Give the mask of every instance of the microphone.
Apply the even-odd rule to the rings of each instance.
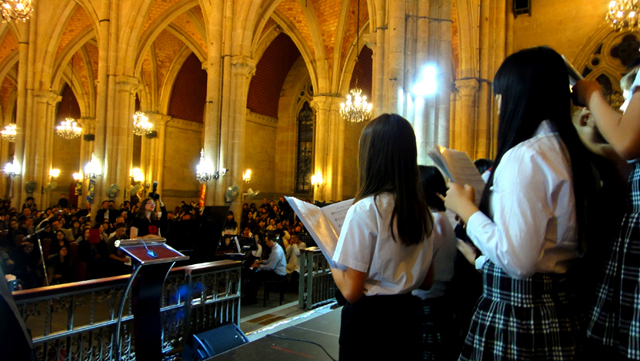
[[[40,233],[45,231],[45,228],[41,228],[30,235],[25,236],[22,241],[30,239]]]

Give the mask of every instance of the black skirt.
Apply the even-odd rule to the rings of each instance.
[[[571,303],[572,297],[565,276],[556,274],[536,274],[530,278],[520,279],[512,278],[489,260],[483,266],[483,294],[479,301],[459,360],[572,360],[577,358],[580,351],[581,340],[579,317]]]
[[[363,296],[356,304],[347,303],[342,310],[340,334],[340,360],[384,360],[388,359],[403,360],[417,360],[421,359],[420,346],[421,342],[420,311],[420,300],[410,294],[394,295]]]

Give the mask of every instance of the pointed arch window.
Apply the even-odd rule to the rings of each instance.
[[[298,114],[297,120],[298,132],[296,171],[296,181],[295,189],[296,193],[309,193],[312,189],[311,181],[313,160],[313,131],[314,113],[308,101],[305,101],[302,106]]]

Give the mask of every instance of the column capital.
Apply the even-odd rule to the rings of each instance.
[[[151,122],[157,125],[161,126],[165,126],[168,121],[172,119],[172,117],[168,115],[160,113],[146,113],[147,116]]]
[[[36,99],[36,102],[42,103],[46,103],[50,105],[54,105],[61,101],[62,97],[55,93],[51,91],[34,91],[33,94]]]
[[[372,50],[374,50],[377,43],[377,35],[374,33],[367,33],[369,34],[365,34],[362,36],[362,40],[365,46]]]
[[[255,75],[256,66],[257,64],[255,60],[249,57],[245,56],[232,56],[231,59],[231,63],[233,67],[233,75],[244,75],[247,79]]]
[[[311,100],[310,105],[315,111],[326,110],[331,110],[332,108],[339,109],[340,103],[344,101],[346,98],[338,95],[326,94],[318,95],[314,96],[312,102]]]
[[[120,75],[115,78],[116,85],[116,89],[121,92],[128,92],[134,95],[140,83],[138,78]]]
[[[477,92],[479,88],[479,82],[475,79],[463,79],[455,81],[455,86],[461,97],[465,97],[474,96]]]

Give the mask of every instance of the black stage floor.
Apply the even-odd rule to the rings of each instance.
[[[310,320],[274,333],[275,337],[269,335],[217,356],[210,359],[215,361],[236,360],[284,361],[301,360],[312,360],[329,361],[332,359],[318,346],[305,342],[282,339],[276,337],[287,337],[316,342],[324,347],[334,360],[338,358],[339,344],[338,345],[339,335],[341,308]]]

